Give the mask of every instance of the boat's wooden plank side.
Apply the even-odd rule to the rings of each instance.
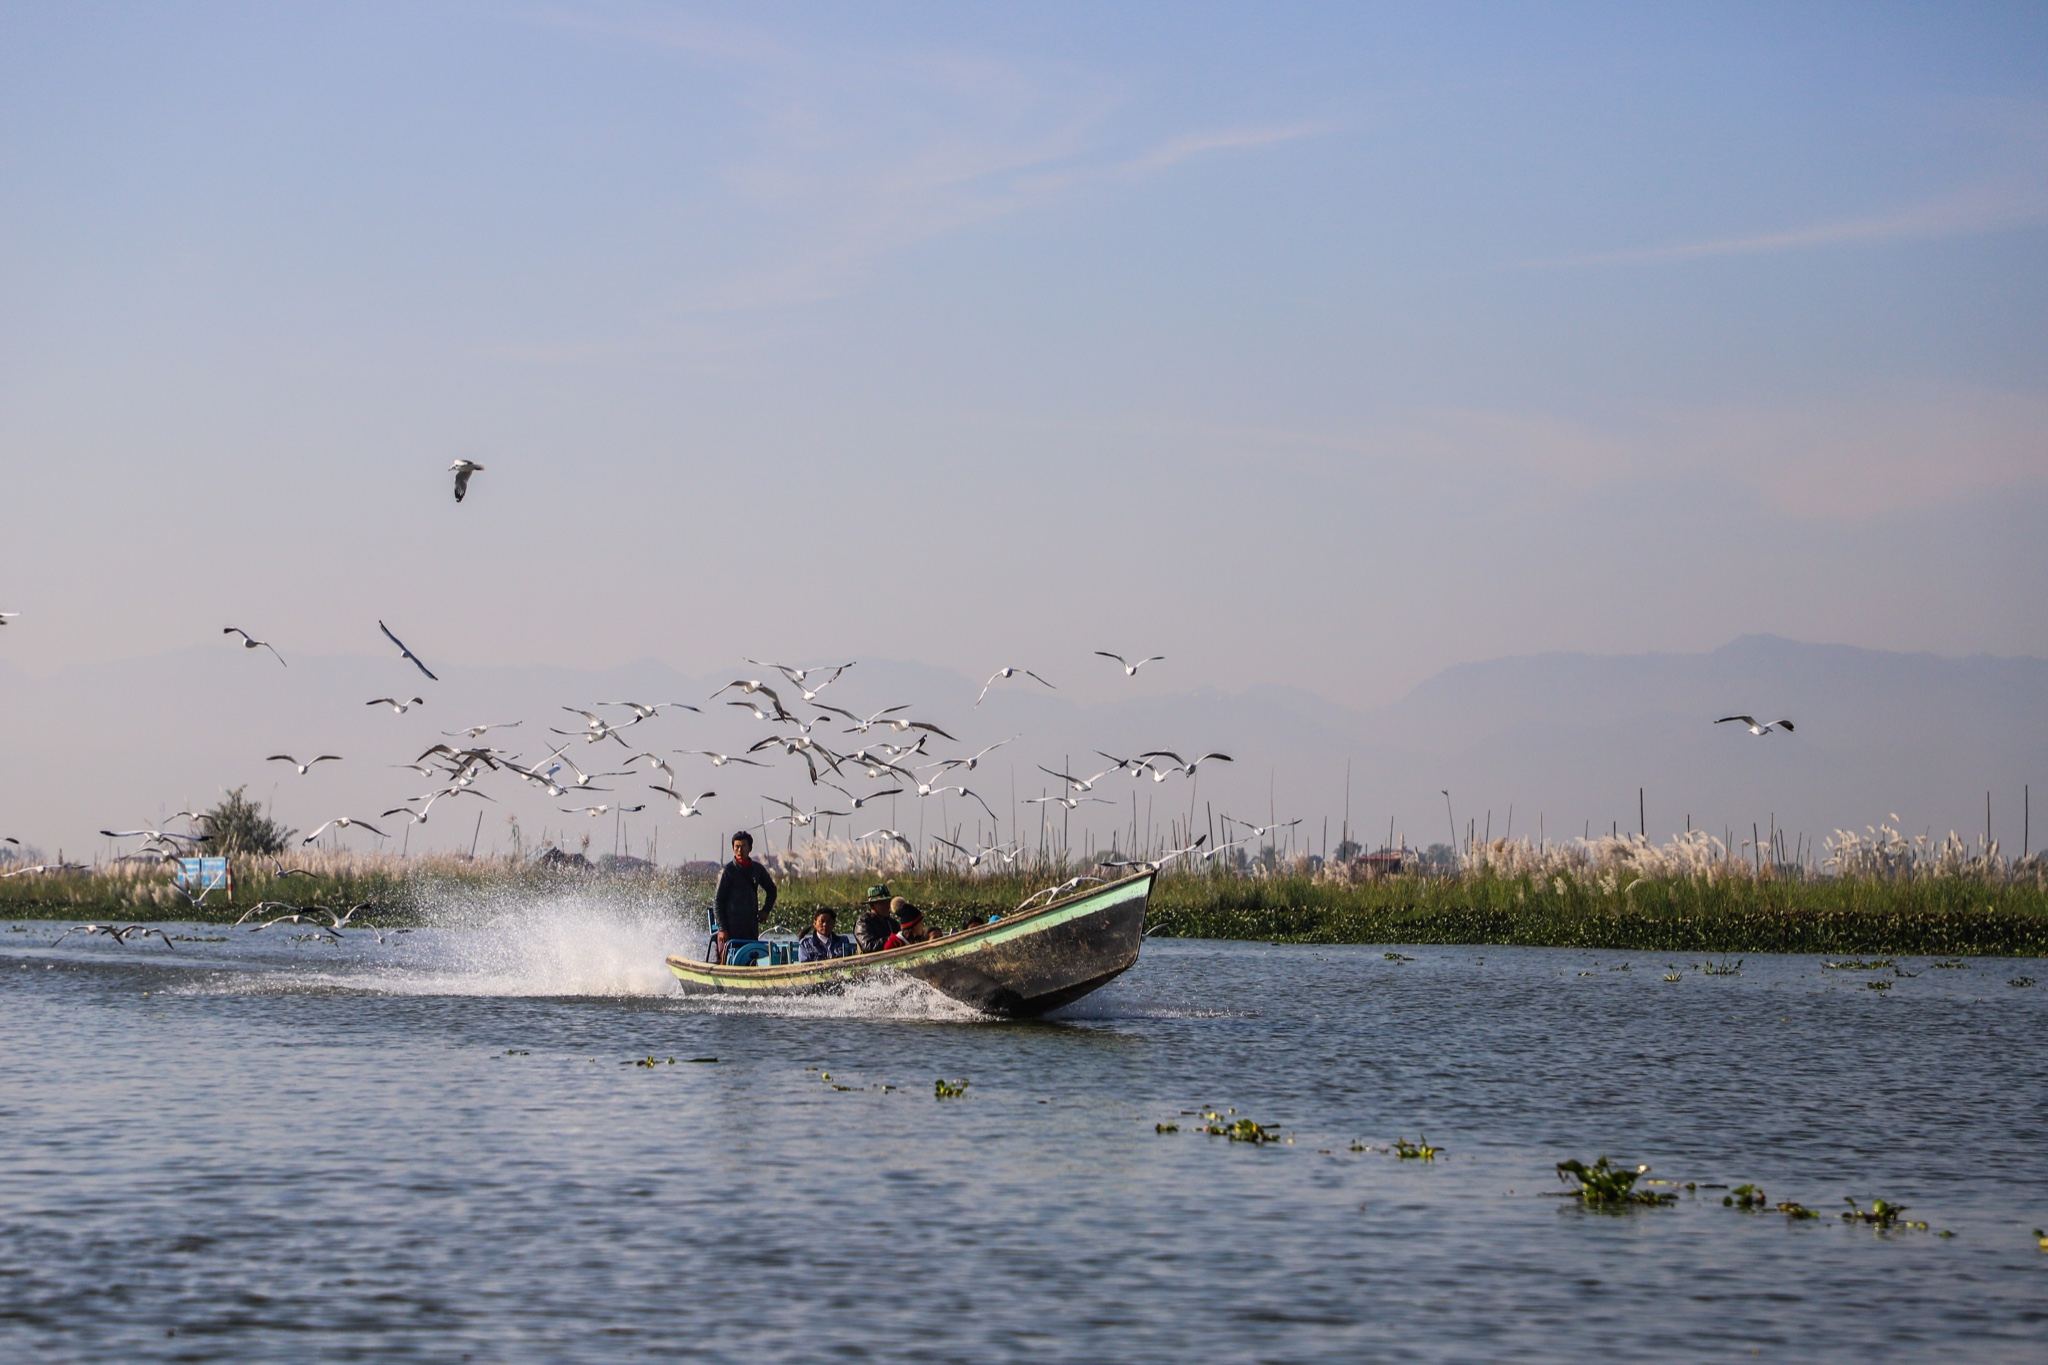
[[[1037,1013],[1083,995],[1134,965],[1142,940],[1142,925],[1153,877],[1147,872],[1047,906],[928,943],[832,961],[769,967],[725,967],[673,956],[666,962],[686,994],[736,991],[748,994],[812,993],[837,989],[864,975],[894,970],[927,982],[949,996],[984,1009],[1005,1013]]]

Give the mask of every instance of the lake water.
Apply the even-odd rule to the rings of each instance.
[[[880,1360],[1424,1360],[2048,1359],[2048,1260],[2029,1230],[2048,1219],[2048,987],[2008,985],[2048,964],[1985,960],[1915,974],[1826,970],[1819,959],[1751,957],[1731,976],[1668,955],[1487,948],[1335,948],[1155,941],[1125,979],[1047,1022],[981,1020],[909,986],[781,1007],[709,1008],[670,995],[660,956],[697,938],[654,910],[570,898],[494,911],[498,923],[324,942],[191,926],[177,945],[54,938],[61,924],[0,931],[0,1356],[10,1360],[604,1361],[679,1357]],[[1808,1223],[1722,1208],[1718,1189],[1613,1216],[1557,1199],[1556,1161],[1605,1153],[1679,1182],[1753,1183],[1824,1213]],[[1933,1231],[1880,1233],[1836,1219],[1844,1198],[1903,1200]],[[1293,1142],[1254,1147],[1195,1132],[1205,1108],[1279,1127]],[[1423,1133],[1444,1151],[1430,1164],[1366,1149]],[[934,1079],[969,1082],[962,1098],[935,1100]]]

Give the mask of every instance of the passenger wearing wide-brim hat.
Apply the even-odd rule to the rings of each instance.
[[[856,921],[854,938],[862,952],[877,952],[882,950],[884,943],[900,929],[899,921],[890,913],[893,898],[888,884],[877,884],[868,888],[865,908]]]

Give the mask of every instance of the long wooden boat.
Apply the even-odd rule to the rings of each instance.
[[[673,955],[665,961],[686,995],[733,994],[746,997],[833,992],[865,978],[894,973],[925,982],[947,996],[993,1014],[1029,1017],[1073,1002],[1113,980],[1136,963],[1142,942],[1143,923],[1155,874],[1149,870],[922,944],[827,961],[768,966],[723,966]]]

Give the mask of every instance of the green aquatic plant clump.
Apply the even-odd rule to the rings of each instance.
[[[934,1081],[934,1098],[941,1100],[963,1097],[970,1083],[966,1078],[955,1082],[949,1082],[941,1078]]]
[[[1880,1199],[1873,1199],[1870,1209],[1863,1209],[1853,1197],[1844,1197],[1850,1208],[1839,1216],[1845,1221],[1870,1225],[1880,1230],[1902,1228],[1923,1231],[1927,1230],[1929,1224],[1903,1219],[1907,1206]]]
[[[1249,1143],[1254,1145],[1280,1142],[1284,1140],[1278,1131],[1260,1124],[1248,1118],[1241,1118],[1227,1123],[1216,1121],[1214,1115],[1202,1131],[1212,1136],[1222,1136],[1233,1142]]]
[[[1568,1193],[1586,1206],[1612,1208],[1640,1205],[1663,1205],[1677,1203],[1677,1193],[1634,1189],[1637,1181],[1652,1169],[1645,1163],[1632,1168],[1613,1165],[1607,1156],[1603,1155],[1590,1165],[1574,1159],[1559,1162],[1556,1167],[1560,1181],[1577,1182],[1577,1188]]]

